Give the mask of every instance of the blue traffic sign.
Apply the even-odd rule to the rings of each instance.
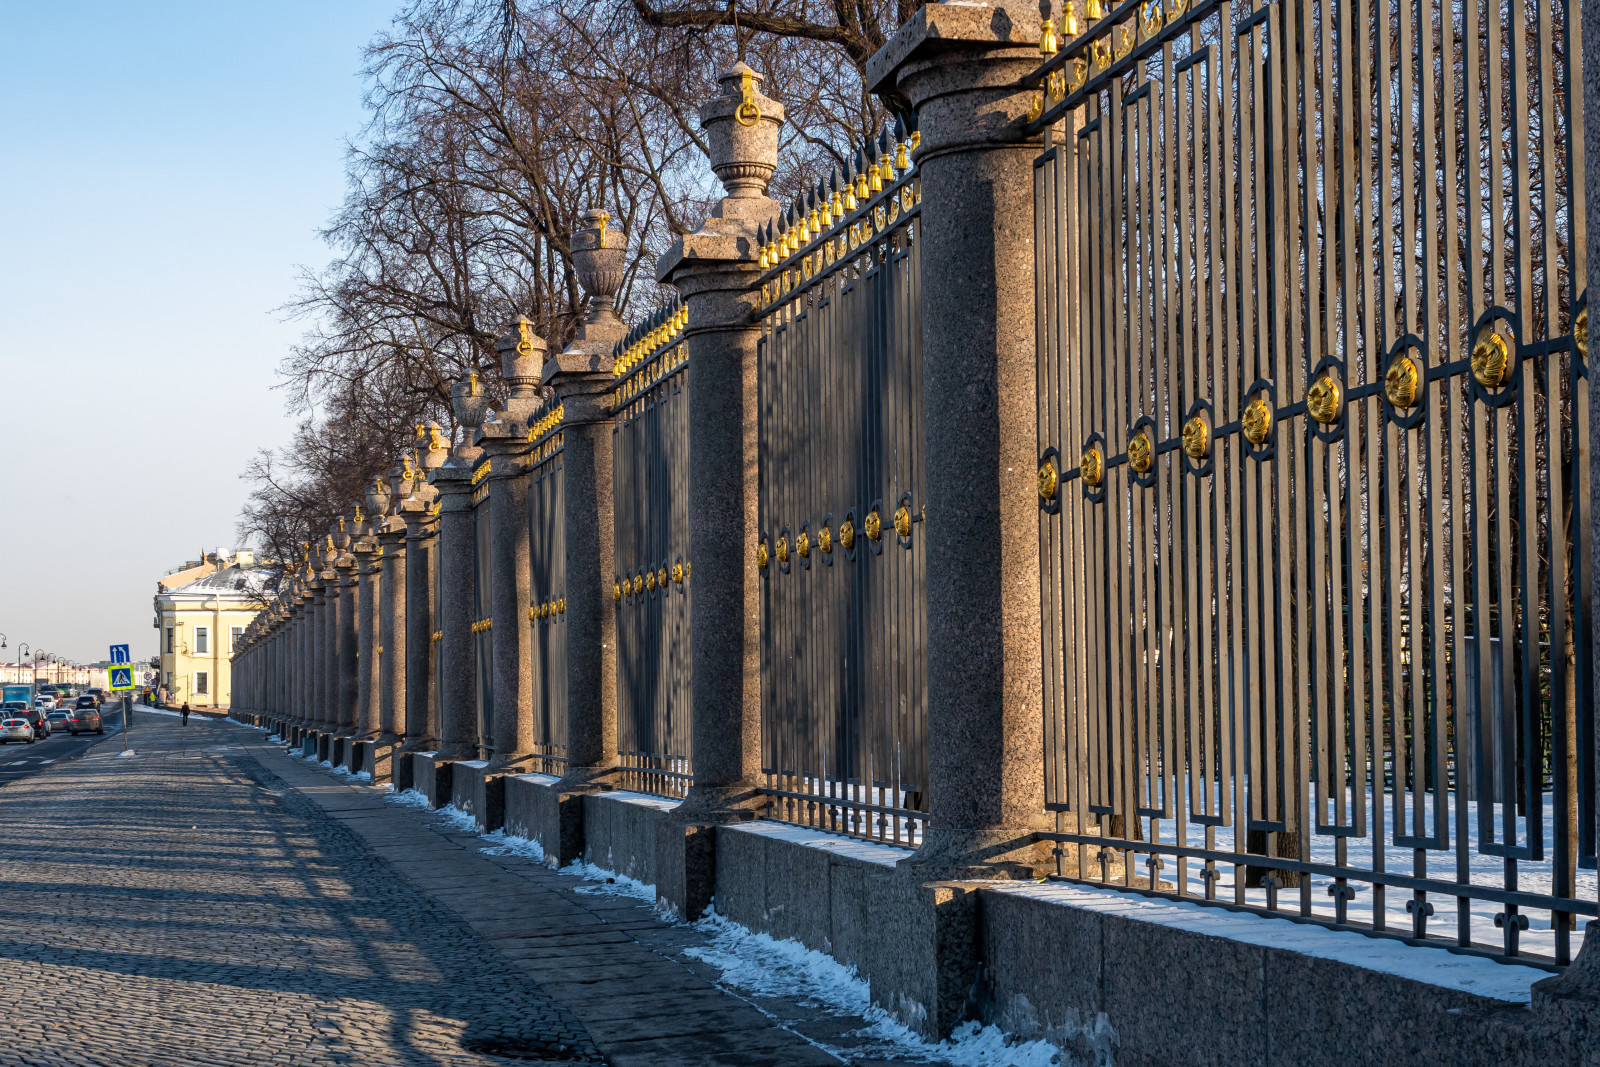
[[[130,663],[129,644],[110,645],[110,656],[109,661],[113,664],[125,664]]]
[[[130,665],[125,666],[113,666],[108,670],[109,680],[108,688],[112,691],[130,691],[135,688],[134,681],[134,668]]]

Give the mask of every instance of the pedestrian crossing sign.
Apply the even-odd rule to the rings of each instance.
[[[128,665],[110,667],[108,671],[109,677],[109,691],[130,691],[134,689],[133,667]]]

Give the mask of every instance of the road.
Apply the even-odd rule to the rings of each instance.
[[[74,737],[67,733],[56,733],[46,739],[30,744],[12,742],[0,746],[0,787],[7,784],[40,772],[51,765],[78,757],[95,744],[105,740],[100,735],[87,733]],[[122,710],[109,704],[102,711],[107,737],[122,731]],[[140,720],[137,709],[134,714],[134,729],[136,733]]]

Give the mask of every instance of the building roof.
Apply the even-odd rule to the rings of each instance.
[[[176,588],[162,591],[161,596],[177,598],[194,597],[208,599],[215,597],[225,600],[238,600],[256,603],[262,600],[269,589],[273,587],[280,572],[278,567],[236,563],[200,577]]]

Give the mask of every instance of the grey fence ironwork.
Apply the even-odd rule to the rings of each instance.
[[[532,631],[532,684],[535,771],[564,774],[567,760],[567,654],[565,545],[562,405],[559,398],[549,398],[529,420],[528,489],[530,568],[530,606],[527,614]]]
[[[474,608],[473,614],[474,680],[478,758],[487,760],[492,735],[493,707],[492,577],[492,549],[490,484],[487,479],[491,464],[486,456],[474,469],[472,477]]]
[[[1592,882],[1580,893],[1580,867],[1594,867],[1592,651],[1581,96],[1575,10],[1562,3],[1367,5],[1341,0],[1289,4],[1125,3],[1105,13],[1084,30],[1070,5],[1037,73],[1034,128],[1050,134],[1036,167],[1041,537],[1048,805],[1058,814],[1059,876],[1100,881],[1551,966],[1569,962],[1574,917],[1597,914]],[[1549,928],[1529,927],[1528,910],[1548,913]]]
[[[919,179],[907,156],[915,135],[885,133],[849,167],[790,207],[764,236],[758,400],[760,542],[753,546],[761,576],[762,753],[769,817],[912,846],[920,842],[926,819],[927,754],[924,562],[916,543],[922,512],[922,355],[920,313]]]
[[[613,588],[618,640],[618,738],[622,785],[666,796],[684,796],[692,780],[689,628],[691,595],[687,500],[689,351],[683,339],[688,310],[676,302],[653,315],[618,343],[615,356],[613,475],[616,575]]]

